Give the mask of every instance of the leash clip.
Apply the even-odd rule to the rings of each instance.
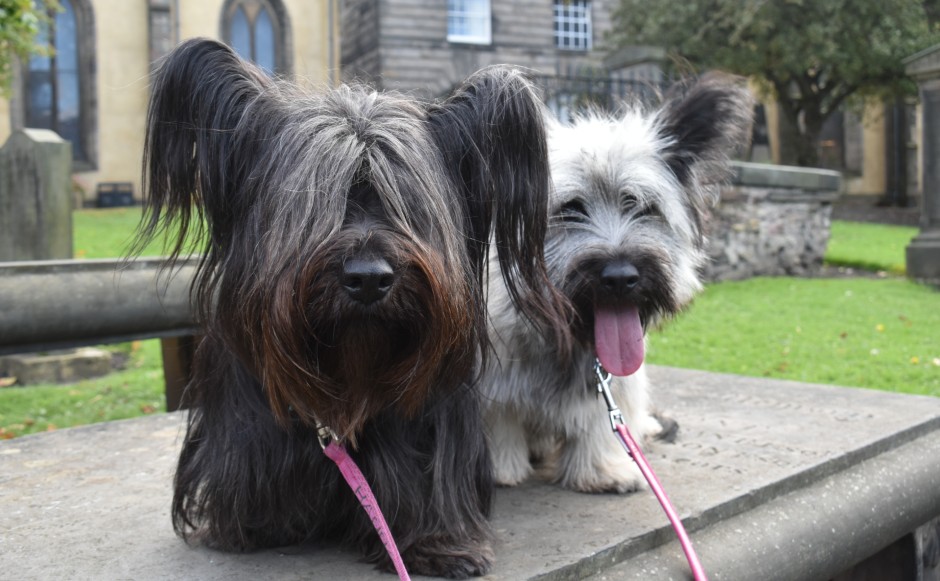
[[[594,369],[597,380],[597,391],[603,396],[607,406],[609,419],[612,431],[617,432],[617,425],[624,425],[624,421],[622,413],[615,401],[610,390],[610,385],[613,375],[604,369],[599,361],[595,359]]]
[[[340,441],[339,440],[338,436],[327,426],[318,419],[317,418],[316,423],[317,438],[322,450],[325,450],[331,443]]]

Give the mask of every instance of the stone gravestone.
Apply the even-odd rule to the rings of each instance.
[[[922,114],[922,125],[920,138],[922,167],[921,176],[922,206],[921,230],[907,248],[907,274],[912,278],[940,285],[940,45],[935,45],[905,60],[906,72],[918,82]]]
[[[62,259],[72,258],[72,198],[70,193],[71,173],[71,145],[52,131],[41,129],[22,129],[14,132],[0,150],[0,261]]]

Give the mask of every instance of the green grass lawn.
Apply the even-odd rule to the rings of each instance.
[[[112,258],[125,255],[130,246],[138,223],[141,217],[141,208],[136,207],[109,209],[92,209],[73,212],[74,257],[79,259]],[[160,255],[162,244],[154,243],[147,248],[145,255]]]
[[[650,336],[650,363],[755,376],[763,376],[940,396],[940,292],[898,277],[824,279],[766,278],[711,284],[689,310]],[[0,438],[99,421],[131,417],[163,410],[163,377],[158,340],[109,347],[129,354],[128,368],[99,379],[74,384],[0,388]],[[893,273],[903,272],[905,248],[916,229],[834,221],[827,263]],[[128,246],[140,215],[139,207],[103,210],[81,210],[74,215],[76,257],[101,258],[121,256]],[[163,245],[154,242],[144,250],[143,255],[161,255]]]
[[[940,291],[895,276],[882,279],[863,278],[807,279],[780,277],[711,284],[688,311],[650,336],[650,363],[755,376],[762,376],[940,396]],[[916,234],[917,228],[834,221],[825,260],[827,264],[898,275],[905,269],[905,247]]]
[[[899,278],[877,279],[846,278],[840,279],[758,278],[750,280],[709,285],[690,310],[650,336],[649,361],[658,364],[754,376],[763,376],[811,382],[873,388],[881,390],[940,396],[940,291]]]
[[[26,434],[110,420],[130,418],[165,410],[162,363],[159,340],[148,340],[109,346],[108,349],[126,353],[128,357],[126,368],[103,377],[65,385],[49,384],[0,388],[0,439],[7,439]]]
[[[828,264],[874,271],[884,271],[892,274],[903,275],[905,271],[905,248],[918,232],[918,228],[838,221],[832,221],[831,234],[825,259]]]
[[[92,259],[121,257],[127,254],[133,241],[142,211],[140,207],[129,207],[125,208],[101,209],[89,209],[73,212],[74,257],[79,259],[83,258]],[[141,252],[140,256],[159,256],[167,254],[162,239],[149,242]]]

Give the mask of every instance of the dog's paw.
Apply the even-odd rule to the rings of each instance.
[[[569,470],[561,474],[557,481],[563,486],[576,491],[590,493],[616,493],[623,494],[637,491],[647,486],[639,468],[624,454],[626,461],[613,461],[601,462],[589,468],[584,468],[577,471]]]
[[[520,450],[512,449],[504,449],[496,450],[491,448],[493,464],[493,474],[495,483],[499,486],[506,487],[516,486],[529,478],[533,471],[532,465],[527,456],[525,449]]]
[[[512,487],[520,484],[529,478],[532,473],[531,465],[527,463],[524,468],[518,465],[506,466],[494,466],[494,481],[497,486],[504,487]]]
[[[419,540],[405,551],[401,556],[410,574],[460,579],[482,576],[488,573],[494,560],[493,550],[490,541],[465,541],[461,543],[451,542],[438,537]]]
[[[654,439],[668,443],[675,443],[679,429],[679,423],[674,419],[655,410],[651,415],[658,423],[660,427],[659,431],[651,435]]]

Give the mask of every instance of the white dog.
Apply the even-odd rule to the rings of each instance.
[[[661,421],[651,413],[648,381],[644,366],[645,332],[687,305],[701,288],[698,272],[705,259],[703,225],[709,205],[716,197],[718,183],[727,175],[729,155],[749,138],[753,105],[751,94],[737,78],[714,74],[681,86],[654,111],[635,106],[616,116],[596,112],[585,115],[568,127],[549,120],[549,147],[554,186],[545,250],[550,279],[572,304],[572,319],[568,331],[573,350],[567,357],[513,307],[499,276],[490,276],[488,306],[495,354],[481,381],[496,482],[509,486],[523,482],[533,471],[533,460],[543,463],[555,481],[568,488],[588,492],[630,492],[642,485],[642,476],[612,435],[605,406],[596,394],[595,357],[615,376],[611,387],[630,430],[639,440],[675,433],[676,423]]]

